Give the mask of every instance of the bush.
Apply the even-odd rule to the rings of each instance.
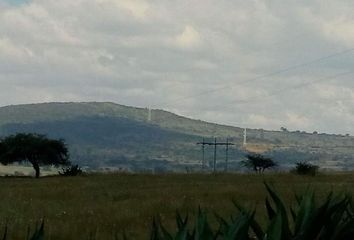
[[[76,176],[82,173],[82,169],[77,165],[74,165],[69,167],[63,168],[62,167],[62,172],[58,171],[59,175],[64,176]]]
[[[315,176],[317,174],[319,167],[319,166],[311,164],[312,163],[304,162],[300,162],[296,163],[296,166],[294,170],[295,173],[301,175],[308,175]]]

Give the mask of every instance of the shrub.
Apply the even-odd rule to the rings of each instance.
[[[303,175],[309,175],[314,176],[316,175],[319,168],[319,166],[311,164],[312,163],[304,162],[297,162],[294,171],[296,174]]]
[[[266,184],[266,188],[270,197],[265,199],[265,205],[268,217],[268,224],[264,230],[255,219],[255,210],[251,211],[247,210],[236,203],[235,205],[239,212],[236,216],[232,215],[232,217],[228,220],[216,215],[216,219],[219,223],[219,230],[213,230],[210,226],[205,211],[199,210],[195,224],[188,228],[188,217],[182,218],[178,212],[176,218],[177,230],[174,234],[167,231],[159,220],[154,219],[150,239],[153,240],[169,240],[176,239],[187,240],[230,239],[247,240],[251,239],[266,240],[305,240],[322,239],[345,240],[354,239],[354,217],[351,204],[351,198],[346,195],[334,197],[332,193],[329,193],[325,201],[318,205],[315,200],[315,194],[309,191],[301,196],[296,196],[296,200],[297,204],[295,208],[287,208],[273,189]]]
[[[82,169],[77,165],[73,165],[65,168],[62,168],[62,172],[58,171],[59,175],[64,176],[76,176],[82,173]]]

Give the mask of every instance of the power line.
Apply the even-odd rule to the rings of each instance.
[[[232,101],[225,104],[213,106],[213,108],[220,108],[224,106],[231,105],[232,103],[232,106],[243,104],[249,104],[247,103],[257,102],[258,100],[262,100],[266,98],[272,97],[283,93],[289,91],[293,91],[293,90],[302,88],[313,84],[331,80],[336,79],[336,78],[346,76],[354,73],[353,69],[352,71],[343,72],[335,75],[329,76],[315,80],[310,82],[302,83],[278,90],[271,93],[267,95],[261,96],[255,97],[257,98],[247,99],[241,99]],[[221,109],[228,109],[228,107],[224,108]]]
[[[328,55],[315,59],[295,65],[278,70],[262,75],[252,78],[244,80],[236,84],[238,85],[252,82],[265,78],[278,75],[284,73],[294,70],[313,65],[314,64],[339,56],[351,53],[354,51],[354,48],[348,48],[348,49]],[[189,95],[191,96],[186,96],[179,98],[174,101],[170,102],[170,104],[168,105],[175,103],[179,103],[188,99],[196,98],[202,96],[235,87],[236,85],[234,82],[233,84],[229,84],[222,87],[217,88],[201,92],[197,94]]]

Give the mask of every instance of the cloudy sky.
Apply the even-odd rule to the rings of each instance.
[[[299,130],[354,134],[354,62],[354,0],[331,1],[327,0],[177,0],[22,0],[0,0],[0,105],[60,101],[110,101],[126,105],[164,109],[193,118],[245,127],[275,129],[284,126],[291,130]]]

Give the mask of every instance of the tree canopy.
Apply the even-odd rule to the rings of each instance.
[[[36,134],[30,133],[18,133],[20,134],[11,135],[0,140],[0,163],[5,165],[16,162],[20,162],[27,161],[31,163],[34,169],[36,174],[37,179],[40,175],[40,165],[66,165],[70,164],[69,157],[69,153],[67,147],[63,139],[58,140],[50,139],[43,135]]]
[[[243,161],[243,165],[252,169],[256,172],[259,173],[264,172],[265,169],[271,168],[276,166],[277,164],[270,158],[265,157],[259,154],[249,154],[245,157],[247,157],[247,160]]]

